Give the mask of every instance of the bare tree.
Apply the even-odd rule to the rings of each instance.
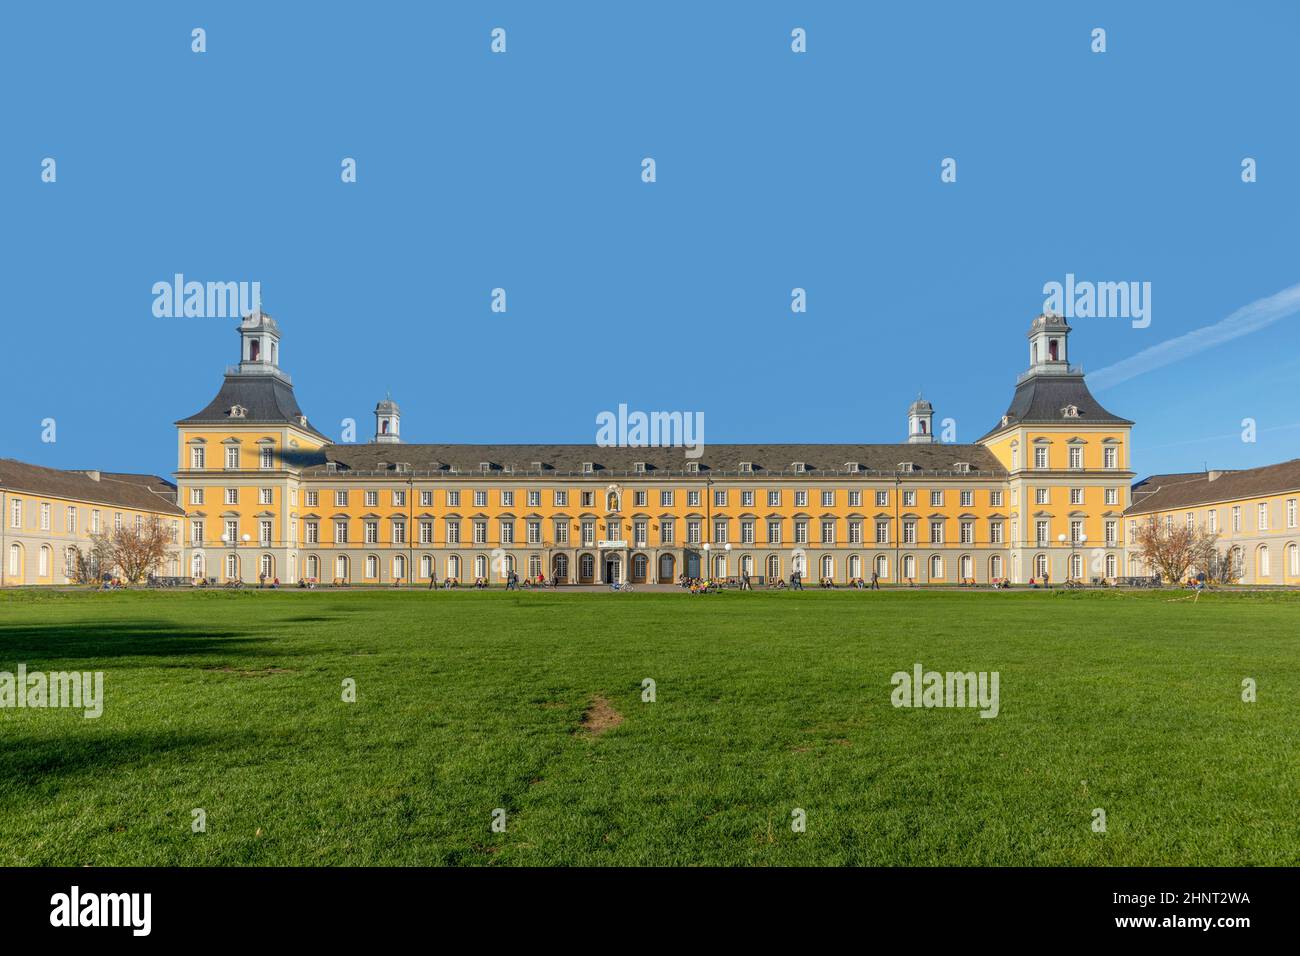
[[[77,583],[85,584],[98,583],[102,574],[113,568],[113,559],[106,535],[91,535],[91,547],[85,550],[74,546],[71,575]]]
[[[1164,580],[1175,583],[1181,581],[1191,568],[1203,571],[1210,577],[1221,571],[1218,549],[1218,535],[1194,526],[1189,527],[1185,524],[1158,520],[1153,517],[1136,528],[1134,539],[1135,551],[1139,559],[1149,567],[1158,570]]]
[[[161,566],[168,555],[173,541],[172,527],[155,515],[140,523],[138,527],[126,525],[105,534],[91,535],[92,552],[100,573],[116,568],[128,582],[139,583]]]

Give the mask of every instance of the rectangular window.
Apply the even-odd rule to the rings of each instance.
[[[687,544],[699,544],[701,540],[701,522],[698,520],[689,520],[687,523]]]
[[[422,507],[433,507],[433,492],[428,490],[423,490],[419,492],[419,505]]]
[[[889,544],[889,520],[877,520],[875,524],[875,541],[879,544]]]
[[[1003,504],[1003,492],[1000,490],[995,490],[990,492],[990,505],[993,507],[1001,507]]]
[[[648,543],[648,522],[644,520],[638,520],[633,523],[633,529],[634,545],[638,547],[645,547]]]
[[[944,494],[942,490],[932,490],[930,493],[930,507],[942,507],[944,500]]]
[[[392,505],[395,507],[405,507],[407,503],[405,490],[392,490]]]
[[[446,539],[448,544],[461,544],[460,521],[455,519],[448,519],[446,522]]]
[[[830,490],[823,490],[821,493],[821,505],[825,508],[829,508],[834,506],[834,491]]]
[[[487,502],[488,494],[486,490],[475,490],[473,493],[473,506],[476,507],[482,508],[487,506]]]
[[[916,490],[904,490],[902,493],[902,507],[916,507]]]
[[[862,492],[859,490],[850,490],[848,493],[848,507],[861,507],[862,503]]]
[[[96,534],[100,533],[100,512],[96,509],[91,512],[90,530],[92,534]]]
[[[337,489],[334,494],[335,506],[338,507],[347,507],[348,503],[348,491],[345,489]]]
[[[269,520],[263,520],[259,522],[259,543],[264,546],[269,546],[272,541],[272,522]]]
[[[226,449],[226,468],[231,469],[235,469],[239,468],[239,464],[240,450],[238,446],[228,446]]]
[[[1107,520],[1104,525],[1104,538],[1106,546],[1114,546],[1117,542],[1117,522],[1114,520]]]
[[[781,501],[781,492],[778,490],[769,490],[767,494],[767,501],[768,507],[780,507]]]
[[[510,520],[501,520],[500,525],[500,542],[503,544],[514,544],[514,523]]]
[[[767,522],[767,539],[769,544],[779,544],[781,540],[781,520],[773,519]]]
[[[1073,544],[1077,544],[1080,540],[1083,534],[1083,524],[1082,520],[1072,520],[1070,523],[1070,540]]]
[[[960,525],[960,542],[964,544],[972,544],[974,541],[974,523],[971,521],[963,521]]]
[[[190,501],[191,505],[204,505],[204,489],[200,487],[194,487],[190,489]]]
[[[406,543],[406,526],[405,521],[400,521],[394,520],[391,526],[392,541],[393,545],[400,544]]]
[[[528,521],[526,527],[527,539],[527,543],[533,545],[541,544],[541,524],[540,520],[533,519]]]
[[[660,490],[660,507],[673,507],[673,491],[669,490]]]
[[[364,522],[364,542],[367,544],[377,544],[379,539],[378,528],[378,522],[375,520],[368,520]]]
[[[862,522],[859,520],[852,520],[848,522],[848,543],[853,544],[862,544]]]
[[[664,519],[661,523],[661,543],[667,545],[673,544],[675,531],[674,525],[674,521],[670,519]]]
[[[1081,469],[1083,466],[1083,450],[1081,446],[1074,445],[1069,447],[1068,455],[1069,457],[1069,468],[1074,469]]]
[[[319,544],[319,523],[316,521],[308,521],[304,523],[305,535],[305,540],[307,544]]]
[[[1004,526],[1002,521],[990,521],[989,525],[990,543],[995,544],[999,544],[1003,543]]]
[[[224,540],[227,546],[232,547],[237,546],[239,539],[238,524],[237,520],[227,520],[225,523],[226,532],[225,530]],[[120,529],[120,521],[118,525]]]
[[[203,536],[204,524],[202,520],[191,519],[191,544],[196,547],[202,546],[204,538]]]
[[[1288,528],[1297,528],[1297,499],[1292,498],[1287,500],[1286,505],[1286,522]]]
[[[348,522],[344,519],[336,519],[334,522],[334,544],[346,544],[348,539]]]
[[[875,503],[877,507],[888,507],[888,502],[889,492],[886,490],[877,490],[875,493]]]
[[[794,528],[794,536],[796,544],[804,544],[808,543],[808,522],[805,520],[795,521]]]
[[[273,488],[259,488],[259,503],[263,505],[269,505],[273,504]]]
[[[1266,503],[1259,503],[1257,507],[1257,525],[1259,531],[1268,530],[1268,516]]]
[[[305,503],[307,507],[319,507],[319,493],[315,490],[307,490],[305,493]]]
[[[224,503],[227,505],[238,505],[238,488],[226,488],[224,491]]]
[[[741,492],[741,507],[754,507],[754,492],[751,490],[746,490]]]
[[[554,536],[556,545],[564,545],[568,543],[569,539],[569,525],[567,519],[555,519],[554,524]]]
[[[634,507],[647,507],[647,492],[644,490],[636,490],[633,495]]]
[[[1083,505],[1083,488],[1070,488],[1070,505]]]
[[[1207,531],[1211,533],[1217,532],[1217,509],[1210,509],[1207,514]]]
[[[364,507],[378,507],[378,492],[375,490],[366,490],[364,493]]]
[[[1119,488],[1110,487],[1105,489],[1105,505],[1118,505],[1119,495]]]
[[[1043,545],[1047,543],[1048,537],[1048,520],[1037,520],[1035,524],[1036,532],[1035,540],[1038,545]]]
[[[794,494],[794,502],[796,507],[807,507],[808,495],[807,490],[796,490]]]
[[[727,507],[728,493],[726,490],[721,490],[715,489],[713,498],[714,498],[714,507]]]
[[[559,507],[568,507],[568,490],[554,490],[554,506]]]
[[[1049,489],[1040,487],[1035,489],[1035,503],[1038,505],[1046,505],[1050,503],[1050,496]]]
[[[273,448],[269,446],[263,446],[260,450],[260,467],[263,469],[271,469],[273,466]]]
[[[714,535],[713,540],[718,543],[723,543],[727,542],[728,524],[727,520],[716,520],[714,523]]]
[[[701,502],[701,493],[697,490],[687,490],[687,507],[699,507]]]
[[[502,507],[514,507],[514,492],[511,490],[503,490],[500,492],[501,504]]]
[[[41,530],[50,530],[51,526],[51,509],[49,503],[41,503],[39,509],[39,526]]]
[[[422,520],[419,525],[419,543],[424,545],[434,544],[434,522],[431,520]]]
[[[962,490],[960,493],[960,506],[966,508],[973,507],[973,491],[969,490]]]
[[[487,522],[484,520],[475,520],[473,523],[473,543],[478,544],[483,544],[487,543]]]
[[[595,525],[593,521],[587,520],[582,522],[581,527],[582,545],[588,547],[594,546],[595,540]]]
[[[449,490],[446,492],[447,504],[448,507],[460,507],[460,490]]]
[[[527,493],[527,506],[533,508],[540,507],[541,493],[539,490],[529,490]]]
[[[77,529],[77,510],[75,506],[67,506],[65,514],[65,530],[70,533],[75,533]]]
[[[916,520],[905,520],[903,523],[903,544],[916,544]]]
[[[930,521],[930,542],[936,544],[943,543],[944,537],[944,522],[939,520]]]
[[[191,457],[190,467],[193,469],[205,469],[205,448],[201,446],[191,446]]]
[[[1114,447],[1106,447],[1104,450],[1104,468],[1113,469],[1117,467],[1117,449]]]
[[[1036,446],[1034,449],[1034,467],[1037,469],[1046,469],[1048,466],[1048,448],[1045,446]]]
[[[826,544],[832,544],[835,540],[835,524],[834,520],[823,520],[821,523],[821,543]]]

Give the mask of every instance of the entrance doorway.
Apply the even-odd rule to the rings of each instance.
[[[609,583],[620,582],[622,579],[621,574],[622,564],[621,557],[617,555],[608,555],[605,560],[605,574],[604,583]]]
[[[660,557],[659,562],[659,583],[673,583],[675,578],[675,561],[673,555],[665,554]]]

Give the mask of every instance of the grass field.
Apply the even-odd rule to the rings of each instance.
[[[106,704],[99,720],[68,710],[0,709],[0,864],[116,865],[347,864],[862,864],[1271,865],[1300,863],[1300,595],[1206,595],[1194,605],[1176,593],[757,592],[720,595],[394,592],[38,593],[0,593],[0,669],[104,671]],[[984,720],[976,710],[894,708],[890,676],[919,662],[927,669],[1000,672],[1000,714]],[[207,832],[190,832],[194,808],[206,810]],[[1246,677],[1258,682],[1258,702],[1241,701]],[[806,811],[806,833],[790,829],[795,808]],[[656,701],[641,701],[645,677],[656,682]],[[346,678],[356,681],[356,703],[341,700]],[[1106,813],[1106,833],[1092,832],[1095,808]],[[496,808],[505,809],[505,833],[490,829]]]

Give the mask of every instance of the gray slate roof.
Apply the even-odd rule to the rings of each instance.
[[[292,385],[278,375],[253,375],[227,374],[218,393],[208,405],[192,416],[179,420],[176,424],[204,424],[221,423],[244,424],[294,424],[322,438],[327,438],[307,422],[295,398]],[[244,418],[234,418],[228,413],[235,404],[248,410]]]
[[[177,515],[185,513],[175,503],[175,488],[157,476],[101,474],[98,481],[85,472],[55,469],[26,463],[7,458],[0,458],[0,487],[12,492],[65,498],[119,507]],[[170,488],[170,492],[162,490],[164,486]]]
[[[701,458],[689,460],[681,447],[601,447],[593,445],[471,444],[332,444],[321,450],[319,462],[304,473],[317,476],[330,474],[325,462],[335,462],[339,471],[368,472],[394,471],[397,463],[405,463],[413,473],[446,473],[453,467],[460,475],[481,476],[481,462],[491,463],[491,476],[509,472],[538,474],[535,462],[543,463],[542,474],[581,475],[585,461],[595,464],[595,477],[635,475],[635,462],[645,462],[648,475],[684,475],[691,460],[699,461],[701,474],[749,477],[739,469],[742,462],[752,463],[754,477],[776,474],[794,475],[793,463],[804,462],[808,473],[849,473],[845,463],[857,462],[863,477],[886,475],[893,478],[902,462],[912,462],[921,474],[954,474],[957,462],[968,462],[972,475],[1004,477],[1006,472],[987,447],[971,444],[705,444]]]
[[[1182,480],[1185,476],[1166,476],[1178,479],[1159,486],[1152,492],[1130,506],[1126,514],[1140,514],[1191,507],[1221,501],[1258,497],[1290,491],[1300,490],[1300,459],[1293,459],[1282,463],[1237,471],[1224,472],[1211,482],[1208,473],[1199,473],[1190,479]]]
[[[1133,422],[1110,413],[1095,399],[1086,385],[1082,374],[1035,374],[1019,382],[1006,415],[1010,419],[1006,427],[1000,423],[988,432],[984,437],[1018,424],[1104,424],[1131,425]],[[1062,411],[1068,404],[1078,407],[1078,418],[1065,418]]]

